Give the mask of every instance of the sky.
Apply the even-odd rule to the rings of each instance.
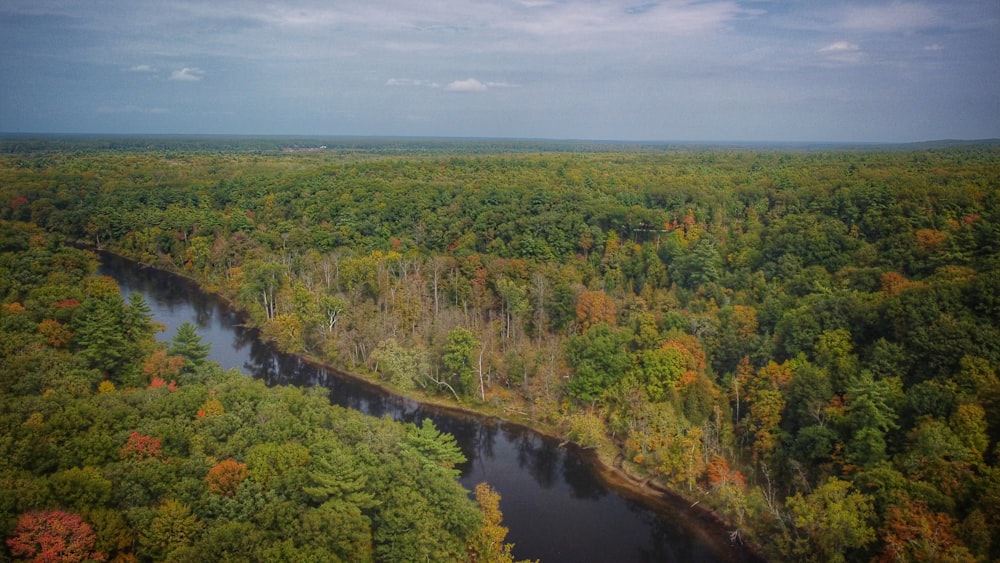
[[[361,0],[1,0],[0,5],[0,133],[50,133],[427,136],[659,141],[891,142],[1000,138],[1000,0],[901,1],[792,0],[784,1],[714,0]]]

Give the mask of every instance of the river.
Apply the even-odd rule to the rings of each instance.
[[[126,297],[134,291],[142,294],[151,308],[154,320],[168,327],[157,338],[169,342],[179,325],[187,321],[196,325],[203,342],[211,344],[210,358],[226,369],[235,368],[270,385],[285,384],[305,386],[321,385],[329,389],[331,402],[375,416],[387,415],[399,421],[416,422],[429,417],[440,430],[453,434],[468,460],[460,466],[462,484],[468,489],[485,480],[501,494],[501,507],[515,558],[539,559],[544,563],[571,562],[677,562],[754,561],[746,551],[729,546],[723,530],[692,509],[656,510],[627,496],[629,491],[613,492],[599,480],[588,454],[517,425],[481,417],[459,416],[378,390],[371,386],[290,355],[279,353],[258,340],[256,331],[243,327],[241,317],[217,297],[203,293],[187,279],[103,253],[99,273],[116,279]]]

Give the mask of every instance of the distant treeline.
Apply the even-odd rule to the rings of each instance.
[[[959,147],[996,146],[1000,140],[943,140],[912,143],[754,142],[621,141],[605,140],[571,140],[499,138],[407,137],[243,135],[134,135],[80,134],[76,135],[0,133],[0,153],[27,154],[50,152],[124,151],[128,152],[167,151],[220,153],[232,152],[261,153],[327,151],[335,153],[382,155],[528,153],[537,152],[573,152],[586,153],[616,151],[629,152],[668,152],[752,150],[804,151],[929,150]]]
[[[611,148],[619,150],[667,150],[683,146],[677,144],[599,141],[503,139],[469,138],[316,136],[164,135],[58,135],[8,134],[0,136],[0,153],[30,154],[34,153],[76,151],[118,151],[133,152],[156,151],[175,151],[205,153],[264,153],[326,151],[337,153],[358,153],[382,155],[405,154],[409,155],[426,154],[525,153],[534,152],[588,152],[605,151]]]

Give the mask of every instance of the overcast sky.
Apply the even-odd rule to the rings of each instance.
[[[0,132],[383,135],[694,141],[906,141],[1000,137],[1000,0],[899,1],[595,0],[300,0],[1,0],[0,15]]]

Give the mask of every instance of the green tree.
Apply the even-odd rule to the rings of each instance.
[[[876,541],[875,531],[872,525],[875,515],[871,499],[853,488],[849,482],[832,477],[805,498],[800,492],[787,500],[787,508],[792,516],[795,527],[804,534],[805,541],[796,547],[796,556],[802,560],[838,562],[856,558],[852,554]]]
[[[404,347],[393,338],[389,338],[379,343],[373,352],[371,358],[376,364],[376,370],[382,373],[384,378],[388,379],[394,386],[402,391],[412,391],[417,385],[426,386],[429,379],[430,366],[423,351]]]
[[[673,390],[685,373],[687,366],[687,360],[681,350],[675,347],[662,347],[654,350],[644,350],[637,357],[637,374],[646,387],[646,391],[651,401],[660,401],[673,394]]]
[[[155,514],[147,530],[142,534],[141,545],[141,551],[146,555],[156,560],[166,559],[173,551],[189,546],[197,540],[204,526],[187,505],[173,499],[169,499],[156,509]]]
[[[711,345],[712,366],[718,374],[733,373],[741,359],[748,356],[756,356],[760,353],[761,339],[758,333],[759,323],[756,309],[750,306],[736,305],[724,307],[718,313],[719,329],[714,335],[707,339]]]
[[[408,431],[404,442],[405,446],[414,448],[427,462],[450,470],[459,464],[464,463],[466,459],[453,436],[440,432],[436,427],[431,419],[424,419],[420,426],[407,427],[412,430]]]
[[[85,300],[73,318],[73,339],[76,351],[94,367],[110,375],[118,376],[124,366],[131,358],[132,343],[129,341],[122,325],[124,309],[120,295],[103,298],[92,298]]]
[[[311,457],[308,448],[298,443],[289,443],[279,444],[272,442],[265,442],[251,447],[246,454],[248,477],[268,488],[275,489],[284,486],[297,488],[302,486],[301,480],[307,473],[307,468],[311,462]]]
[[[456,393],[463,395],[471,394],[474,388],[476,357],[479,346],[479,342],[471,331],[461,327],[452,330],[449,334],[443,349],[442,362],[445,377],[441,380],[453,388]]]
[[[153,336],[155,328],[151,320],[150,309],[140,294],[134,293],[130,295],[130,302],[127,306],[113,281],[108,282],[101,278],[95,278],[88,283],[89,296],[75,313],[72,321],[74,349],[89,362],[91,366],[104,372],[114,379],[120,380],[132,371],[138,372],[138,364],[146,353],[152,350],[155,343]]]
[[[200,335],[198,335],[196,327],[191,322],[183,322],[178,328],[167,350],[167,354],[179,356],[183,358],[188,369],[192,370],[203,365],[211,350],[211,345],[202,342]]]
[[[364,563],[372,560],[373,546],[370,520],[357,505],[338,500],[332,500],[324,503],[317,508],[310,508],[303,513],[295,533],[296,539],[303,545],[314,549],[318,547],[329,555],[326,560]]]
[[[506,339],[511,339],[517,336],[517,329],[521,323],[521,319],[528,309],[529,305],[527,299],[527,289],[508,278],[502,277],[495,282],[496,291],[501,300],[502,308],[501,312],[503,323],[501,330],[502,336]]]
[[[567,386],[569,394],[579,400],[586,402],[595,402],[604,391],[622,378],[629,366],[630,359],[625,347],[629,337],[625,331],[617,330],[605,323],[598,323],[581,335],[574,336],[566,341],[566,357],[574,372]]]
[[[679,256],[671,265],[670,272],[672,277],[677,281],[679,285],[687,289],[694,290],[712,283],[718,281],[722,272],[722,260],[717,246],[711,236],[705,236],[693,243],[686,252]]]
[[[122,318],[122,322],[125,334],[130,341],[140,348],[140,351],[146,351],[153,343],[154,336],[158,328],[152,321],[152,311],[142,294],[138,292],[134,292],[129,295],[129,304],[125,307]]]
[[[355,454],[337,441],[328,440],[312,446],[312,456],[307,483],[302,489],[312,500],[322,503],[332,500],[346,502],[367,509],[374,507],[378,504],[371,493],[366,488],[369,478],[367,468]]]
[[[102,476],[96,467],[92,467],[73,468],[57,472],[48,477],[48,485],[52,498],[59,500],[60,504],[78,510],[82,510],[89,507],[98,507],[103,506],[111,499],[112,482]]]
[[[901,381],[896,376],[875,381],[870,372],[864,370],[848,391],[845,422],[848,434],[854,436],[847,444],[847,458],[850,463],[869,467],[885,458],[886,452],[885,434],[898,428],[896,420],[898,411],[904,401]]]

